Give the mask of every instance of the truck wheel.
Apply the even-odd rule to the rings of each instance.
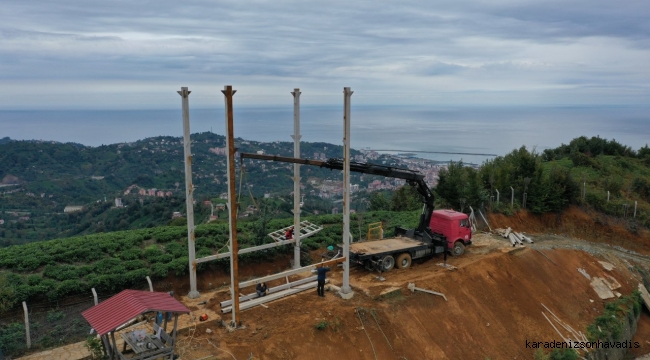
[[[454,246],[452,249],[452,255],[456,257],[460,256],[464,253],[465,249],[465,245],[460,241],[456,241],[454,244]]]
[[[389,271],[393,268],[395,264],[395,259],[390,255],[388,255],[383,258],[381,267],[383,272]]]
[[[400,254],[397,258],[396,263],[397,268],[401,269],[405,269],[410,267],[412,259],[410,254],[408,253],[402,253],[404,254]]]

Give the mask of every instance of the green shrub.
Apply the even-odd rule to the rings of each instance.
[[[25,329],[23,324],[19,323],[11,323],[6,326],[0,328],[0,348],[4,353],[8,354],[13,353],[26,347],[25,336]]]
[[[65,314],[61,311],[54,309],[51,310],[47,312],[46,318],[47,322],[51,323],[56,322],[65,318]]]
[[[326,320],[320,320],[320,321],[316,323],[314,327],[318,330],[322,330],[326,329],[329,324]]]

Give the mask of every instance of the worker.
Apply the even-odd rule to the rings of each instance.
[[[258,283],[256,287],[256,290],[258,297],[266,296],[268,287],[267,286],[265,282],[261,282],[263,283]]]
[[[290,240],[293,239],[294,232],[294,228],[292,225],[285,233],[285,238],[286,240]]]
[[[317,289],[318,295],[324,297],[324,286],[326,278],[326,272],[330,271],[330,267],[326,267],[321,264],[322,265],[317,265],[316,272],[317,270]]]

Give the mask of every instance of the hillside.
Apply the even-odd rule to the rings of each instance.
[[[185,188],[182,138],[168,137],[154,137],[135,142],[89,147],[78,144],[37,141],[11,141],[5,137],[0,145],[0,221],[0,246],[94,233],[151,227],[169,224],[173,211],[185,213]],[[199,203],[208,200],[216,204],[225,202],[221,197],[226,191],[224,136],[211,133],[192,134],[194,198]],[[237,178],[246,188],[238,193],[244,209],[253,203],[252,197],[258,200],[268,193],[287,204],[275,204],[287,215],[292,206],[286,202],[294,186],[291,178],[292,168],[291,164],[246,161],[245,172],[237,171]],[[305,206],[303,210],[307,213],[322,213],[331,211],[336,194],[333,190],[341,180],[341,173],[315,167],[303,167]],[[292,157],[294,143],[286,142],[264,143],[237,139],[239,150],[243,152],[261,152]],[[302,142],[301,147],[303,157],[312,158],[316,155],[321,158],[341,157],[342,146],[323,143]],[[352,182],[365,189],[376,177],[352,175]],[[356,209],[363,210],[367,203],[367,195],[359,192],[354,199]],[[207,222],[210,209],[197,207],[197,223]],[[65,214],[64,209],[68,205],[85,206],[81,213]],[[398,166],[398,157],[384,156],[376,160]],[[121,198],[124,208],[115,208],[115,198]],[[352,156],[362,156],[360,152],[353,150]]]

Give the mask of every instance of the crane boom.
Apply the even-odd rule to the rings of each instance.
[[[415,231],[414,236],[422,238],[428,227],[434,208],[435,197],[424,180],[424,175],[417,171],[403,168],[399,168],[369,163],[350,162],[350,170],[356,172],[373,175],[403,179],[411,186],[415,186],[419,194],[423,197],[424,207],[421,215],[419,224]],[[245,158],[283,162],[307,165],[330,169],[343,170],[343,159],[331,158],[325,161],[269,155],[246,153],[240,153],[241,161]]]

